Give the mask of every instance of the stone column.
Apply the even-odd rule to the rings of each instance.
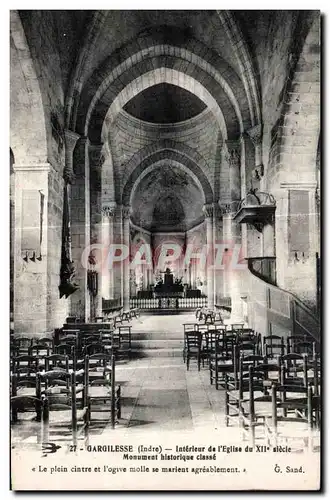
[[[243,303],[241,298],[242,292],[243,277],[242,274],[244,271],[240,269],[241,264],[238,263],[238,253],[240,246],[241,240],[240,225],[233,220],[234,213],[230,213],[229,216],[231,220],[230,226],[231,234],[231,239],[233,246],[232,258],[231,259],[229,277],[230,281],[229,283],[230,287],[231,301],[231,315],[230,319],[232,323],[237,322],[243,321]]]
[[[231,237],[231,213],[230,204],[223,204],[219,207],[222,219],[222,237],[224,245],[223,264],[224,262],[223,277],[223,297],[231,297],[230,286],[230,262],[229,255],[230,257]]]
[[[67,298],[79,288],[74,281],[75,275],[75,267],[72,258],[71,224],[71,205],[72,201],[71,192],[71,185],[74,181],[73,162],[73,151],[80,136],[69,129],[64,131],[65,145],[65,164],[63,172],[64,184],[63,216],[62,231],[62,249],[61,258],[60,281],[59,289],[60,297],[64,296]]]
[[[90,192],[91,214],[91,244],[97,244],[102,246],[102,197],[101,192],[102,182],[102,166],[105,159],[102,150],[104,145],[101,144],[97,145],[89,145],[90,177]],[[98,285],[96,297],[91,297],[91,319],[102,315],[102,280],[104,257],[103,248],[101,251],[93,252],[94,257],[98,266]]]
[[[230,198],[231,202],[233,202],[241,199],[241,142],[238,140],[228,140],[226,143],[227,152],[226,150],[226,159],[228,163],[229,169],[229,180]]]
[[[74,151],[73,159],[74,165],[75,181],[71,188],[71,221],[72,243],[72,256],[75,263],[76,271],[75,281],[78,283],[80,289],[71,296],[71,315],[78,317],[86,322],[90,320],[90,296],[87,286],[87,272],[86,253],[90,244],[90,179],[89,156],[89,141],[87,137],[81,137],[78,141]]]
[[[231,322],[243,321],[243,313],[241,297],[241,273],[243,272],[238,269],[237,256],[241,243],[241,228],[233,219],[238,207],[238,203],[241,198],[241,149],[242,145],[240,140],[238,141],[226,141],[227,151],[227,157],[230,173],[230,197],[231,201],[226,211],[226,217],[224,217],[224,230],[226,230],[226,236],[230,245],[232,255],[230,261],[226,264],[230,266],[228,272],[229,284],[229,288],[231,299]]]
[[[216,248],[215,244],[219,244],[219,220],[221,216],[221,215],[218,204],[214,204],[213,223],[213,238],[214,252],[214,256],[215,258]],[[214,268],[214,303],[217,304],[217,299],[219,295],[221,278],[220,272],[218,269]]]
[[[205,215],[206,225],[206,241],[208,249],[207,270],[207,287],[208,307],[213,310],[214,306],[214,271],[213,267],[214,261],[214,252],[213,229],[213,217],[214,209],[213,204],[207,204],[209,205],[204,205],[203,210]]]
[[[66,129],[64,132],[65,142],[65,166],[63,172],[63,177],[66,183],[70,185],[74,181],[73,162],[73,152],[77,142],[80,136],[74,132],[70,130]]]
[[[123,307],[124,311],[128,311],[130,308],[130,259],[128,253],[128,257],[124,260],[123,265]],[[130,249],[130,224],[131,206],[123,206],[122,209],[123,231],[123,243],[126,248]]]
[[[102,244],[104,247],[104,252],[103,256],[104,260],[104,263],[102,271],[102,295],[105,299],[109,300],[114,298],[113,275],[113,268],[109,262],[109,253],[110,245],[114,244],[113,237],[113,222],[115,211],[116,204],[110,202],[102,205]]]

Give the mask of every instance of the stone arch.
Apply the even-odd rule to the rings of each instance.
[[[216,118],[224,140],[227,140],[228,134],[232,137],[236,137],[240,134],[241,126],[238,122],[232,123],[228,130],[225,117],[222,110],[213,96],[201,83],[185,73],[180,72],[172,68],[162,67],[150,71],[140,76],[131,82],[124,88],[123,88],[113,100],[108,108],[103,108],[106,113],[102,122],[102,138],[107,137],[107,131],[115,117],[130,99],[147,88],[160,83],[168,83],[179,86],[193,93],[205,103],[212,111]],[[91,127],[90,131],[95,130],[91,122]]]
[[[178,32],[173,39],[173,28],[169,31],[169,27],[159,27],[141,34],[135,39],[111,55],[100,68],[94,72],[81,92],[80,102],[77,117],[76,130],[81,133],[88,128],[88,122],[94,111],[96,105],[102,95],[108,90],[114,99],[121,87],[124,88],[130,80],[130,74],[140,75],[160,66],[160,58],[165,57],[166,61],[174,68],[183,67],[185,72],[197,80],[201,80],[209,89],[218,93],[217,100],[220,107],[225,109],[229,106],[240,123],[240,128],[248,128],[253,122],[253,115],[250,110],[249,103],[243,83],[231,66],[220,57],[218,53],[210,49],[197,40],[191,38],[187,40]],[[239,96],[240,102],[237,101],[236,96]]]
[[[81,89],[84,76],[84,70],[87,66],[93,51],[100,29],[108,17],[110,11],[103,10],[101,11],[96,11],[92,16],[92,20],[88,27],[87,33],[84,39],[84,43],[83,47],[79,53],[77,64],[75,65],[71,74],[68,91],[66,96],[65,119],[66,128],[71,130],[73,130],[76,118],[77,108],[79,100],[78,99],[79,93]]]
[[[170,158],[186,167],[197,179],[202,188],[205,198],[205,203],[213,203],[213,192],[210,184],[205,172],[209,169],[207,163],[202,156],[187,145],[170,140],[164,140],[150,145],[149,145],[139,151],[129,160],[125,166],[126,173],[126,180],[121,197],[123,205],[129,204],[133,188],[135,184],[146,169],[157,162],[163,159]]]
[[[232,46],[235,47],[235,54],[239,64],[240,70],[240,76],[242,80],[247,98],[251,118],[252,126],[254,126],[261,123],[260,91],[252,61],[251,55],[244,37],[231,11],[229,10],[225,10],[217,12],[225,31]]]
[[[160,83],[169,83],[180,86],[193,93],[203,101],[214,113],[217,118],[223,134],[227,136],[226,127],[229,136],[237,138],[244,128],[248,128],[251,122],[247,119],[243,121],[240,107],[232,91],[230,99],[217,80],[217,72],[210,76],[205,69],[198,68],[194,63],[190,63],[184,71],[179,70],[186,61],[181,59],[176,55],[168,55],[164,54],[147,58],[141,58],[141,61],[125,71],[114,80],[106,89],[102,95],[96,94],[86,116],[81,116],[81,121],[78,125],[77,130],[82,130],[83,125],[83,133],[89,136],[92,142],[99,142],[102,126],[109,109],[119,94],[120,96],[116,103],[123,105],[136,94],[148,87]],[[112,109],[112,113],[117,113],[119,109],[118,105]]]
[[[10,87],[10,104],[11,112],[10,135],[10,143],[15,152],[15,162],[18,164],[30,164],[45,163],[48,157],[47,146],[47,135],[43,102],[37,74],[19,15],[17,11],[11,11],[10,16],[10,49],[11,64]]]

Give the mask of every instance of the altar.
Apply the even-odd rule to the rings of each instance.
[[[148,290],[139,290],[136,297],[131,297],[131,306],[138,307],[143,310],[145,309],[162,310],[166,309],[170,310],[177,309],[195,308],[204,303],[204,300],[200,290],[192,288],[190,284],[182,282],[182,277],[179,278],[174,275],[170,268],[166,268],[165,271],[158,272],[155,278],[155,285],[149,285]]]
[[[170,269],[166,268],[165,272],[161,273],[165,276],[158,281],[154,288],[154,297],[157,298],[162,298],[160,297],[168,298],[183,297],[184,293],[184,287],[182,283],[182,278],[174,280],[174,276]]]

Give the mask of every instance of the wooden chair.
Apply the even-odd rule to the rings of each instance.
[[[183,324],[184,332],[184,342],[182,354],[184,363],[186,362],[186,350],[187,352],[186,338],[185,334],[189,332],[194,332],[198,331],[198,324],[194,323],[185,323]]]
[[[114,328],[118,328],[117,327],[118,324],[122,324],[122,315],[118,315],[114,317]]]
[[[305,447],[311,448],[312,443],[311,441],[313,425],[313,391],[311,386],[306,387],[302,386],[273,383],[271,388],[272,404],[272,417],[267,427],[269,443],[274,446],[298,440],[303,442]]]
[[[35,377],[35,374],[39,371],[40,365],[40,360],[38,356],[24,355],[20,355],[12,358],[12,372],[17,374],[21,376]]]
[[[237,344],[241,345],[246,343],[250,344],[254,344],[256,345],[255,350],[255,354],[262,355],[261,335],[256,333],[251,329],[244,329],[240,331],[236,331],[237,337]]]
[[[119,332],[117,332],[109,330],[101,330],[99,331],[100,337],[100,342],[105,348],[108,353],[112,353],[116,356],[121,346],[121,338]]]
[[[33,339],[29,337],[18,337],[11,339],[11,344],[14,349],[15,346],[18,350],[18,353],[16,354],[20,355],[29,354],[29,350],[33,343]]]
[[[295,343],[295,352],[296,352],[300,354],[304,354],[310,358],[314,357],[316,353],[316,343],[312,341],[308,341],[306,340],[304,341],[299,341]]]
[[[281,356],[279,359],[282,368],[281,383],[284,385],[288,384],[291,385],[303,385],[307,388],[308,381],[307,356],[300,354],[291,352],[291,353]]]
[[[71,344],[59,343],[61,344],[56,345],[54,349],[54,354],[58,354],[67,356],[70,357],[68,358],[73,357],[74,348],[75,347]]]
[[[128,355],[130,358],[132,344],[131,343],[131,335],[132,337],[131,330],[132,329],[131,325],[122,325],[118,327],[119,338],[120,346],[117,352],[118,356],[120,354]]]
[[[210,361],[210,360],[212,356],[215,352],[215,347],[216,341],[221,333],[216,330],[208,330],[202,337],[202,360],[203,362],[206,358],[209,365]]]
[[[105,345],[99,341],[97,342],[95,342],[85,345],[82,352],[83,357],[85,357],[86,355],[90,355],[89,356],[96,353],[102,353],[106,354],[106,352],[107,350]]]
[[[69,370],[69,357],[70,356],[57,353],[55,353],[45,358],[45,371],[47,372],[53,370],[63,370],[66,372],[70,371]]]
[[[237,335],[231,331],[229,332],[226,331],[218,337],[219,343],[219,348],[221,353],[225,355],[232,356],[234,351],[234,348],[237,344]]]
[[[94,409],[98,412],[105,412],[109,414],[112,428],[114,428],[117,420],[121,418],[121,388],[119,384],[116,384],[115,371],[115,356],[102,353],[96,353],[90,356],[87,355],[85,359],[85,374],[86,396],[90,403],[90,407],[91,413]]]
[[[287,353],[296,352],[295,346],[297,342],[303,342],[306,340],[306,336],[304,335],[291,335],[286,338],[287,352]]]
[[[30,396],[40,398],[40,386],[38,382],[38,377],[34,376],[35,377],[27,376],[20,376],[16,373],[11,375],[11,397],[18,396]]]
[[[20,355],[20,350],[18,345],[10,343],[10,355],[11,359]]]
[[[49,356],[52,352],[52,347],[51,347],[47,344],[41,343],[37,343],[32,345],[29,349],[29,355],[34,356],[38,356],[40,360],[46,356]]]
[[[43,337],[36,339],[36,344],[48,345],[50,349],[53,349],[54,345],[54,340],[52,338],[46,337]]]
[[[242,342],[237,339],[236,356],[237,354],[238,360],[240,356],[258,356],[262,361],[262,356],[258,355],[258,348],[257,343],[253,342]]]
[[[265,371],[260,368],[260,364],[256,366],[249,366],[249,371],[247,375],[242,376],[243,381],[247,376],[248,384],[244,383],[240,390],[243,396],[242,398],[239,403],[239,420],[241,429],[243,433],[243,438],[248,437],[252,446],[254,447],[256,442],[256,431],[258,428],[262,430],[263,438],[266,434],[266,421],[271,417],[271,402],[272,400],[267,389],[268,382],[266,378]],[[247,398],[243,395],[247,392]]]
[[[201,354],[202,334],[199,332],[185,332],[185,339],[186,351],[185,355],[186,359],[187,370],[189,370],[190,363],[191,359],[196,359],[198,368],[198,371],[200,371],[201,359]]]
[[[240,411],[241,413],[240,405],[243,401],[244,395],[249,389],[249,379],[247,378],[250,366],[254,368],[264,361],[260,355],[253,355],[247,356],[241,355],[238,364],[238,371],[235,366],[233,372],[225,372],[224,377],[225,399],[225,425],[229,426],[232,420],[235,420],[236,425],[240,423]]]
[[[216,339],[215,344],[215,352],[210,355],[209,365],[210,381],[211,386],[214,382],[217,390],[218,390],[220,384],[224,385],[225,381],[225,373],[234,373],[235,369],[236,351],[236,344],[233,343],[231,337],[229,341],[228,346],[226,340],[227,335],[221,335]]]
[[[284,338],[282,336],[274,335],[269,335],[271,336],[267,336],[263,337],[263,355],[267,357],[268,358],[273,358],[277,357],[282,356],[286,353],[285,350]]]
[[[78,352],[79,352],[81,340],[82,336],[81,336],[76,333],[66,333],[61,335],[58,341],[57,345],[64,344],[68,344],[74,347],[77,353]]]
[[[67,440],[69,434],[72,439],[74,445],[77,445],[78,438],[83,434],[84,439],[88,441],[89,434],[90,414],[90,410],[87,398],[84,393],[82,401],[85,405],[79,410],[77,406],[76,387],[76,372],[59,372],[53,370],[48,372],[40,373],[39,376],[45,387],[41,392],[41,396],[44,400],[43,412],[44,434],[44,438],[45,442],[50,442],[52,435],[55,435],[56,441],[63,439]],[[64,385],[59,384],[60,381],[64,382]]]

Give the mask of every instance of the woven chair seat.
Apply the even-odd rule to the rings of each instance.
[[[59,425],[63,424],[67,425],[71,425],[72,421],[72,413],[71,409],[67,409],[69,410],[62,410],[50,411],[49,414],[49,423]],[[77,421],[81,423],[83,423],[82,422],[87,411],[87,407],[83,409],[77,409],[76,416],[77,414]]]

